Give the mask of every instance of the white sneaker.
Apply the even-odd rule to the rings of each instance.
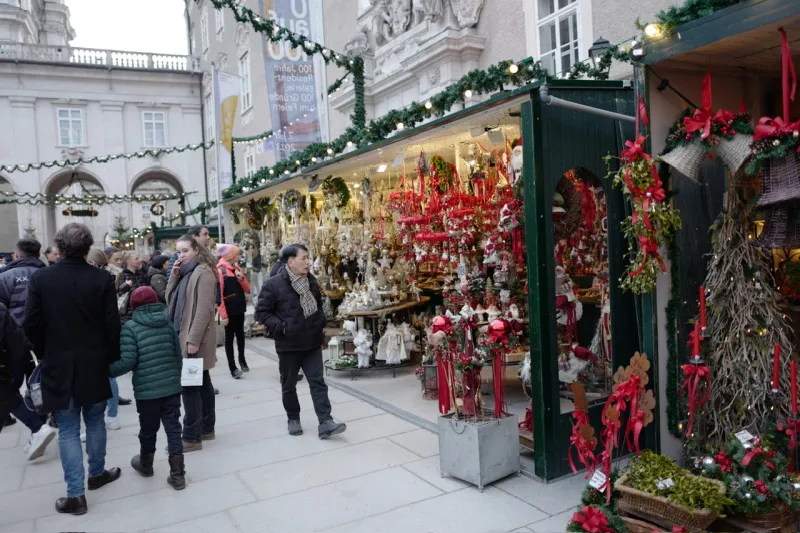
[[[27,458],[30,462],[43,455],[47,446],[56,436],[57,431],[45,423],[40,430],[31,436],[30,447],[27,453]]]
[[[109,430],[119,430],[121,429],[121,425],[118,419],[118,417],[107,417],[105,418],[106,428]]]

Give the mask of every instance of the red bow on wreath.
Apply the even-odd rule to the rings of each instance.
[[[755,447],[746,453],[741,462],[742,466],[747,467],[752,461],[754,459],[760,455],[764,455],[768,458],[774,456],[774,452],[765,450],[759,447]],[[767,459],[764,464],[769,468],[775,470],[775,464]]]
[[[574,513],[571,521],[580,524],[583,530],[589,533],[615,533],[615,530],[609,527],[609,522],[607,516],[598,508],[586,506],[579,511]]]

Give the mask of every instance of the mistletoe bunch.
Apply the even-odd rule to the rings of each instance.
[[[633,215],[621,225],[628,241],[638,243],[638,248],[630,252],[631,260],[626,277],[619,282],[622,288],[638,294],[653,292],[658,275],[667,271],[666,265],[660,254],[660,247],[669,244],[681,226],[680,214],[667,202],[667,195],[657,171],[655,161],[644,149],[645,138],[641,136],[634,141],[627,141],[620,158],[606,156],[605,161],[609,168],[609,174],[605,177],[614,179],[614,185],[620,187],[632,204]],[[617,171],[611,170],[611,159],[618,159],[622,163]]]

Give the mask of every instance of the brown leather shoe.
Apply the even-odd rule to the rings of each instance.
[[[83,515],[88,511],[87,502],[85,496],[78,497],[59,498],[56,502],[55,507],[57,512],[60,513],[76,515]]]
[[[106,470],[100,475],[88,478],[88,490],[96,490],[116,480],[121,476],[121,468],[115,467],[109,470]]]

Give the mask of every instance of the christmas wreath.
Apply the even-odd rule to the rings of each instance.
[[[155,216],[161,216],[164,214],[165,210],[164,206],[159,203],[160,202],[157,202],[152,205],[151,204],[150,210],[151,214]]]
[[[567,532],[606,533],[626,533],[628,530],[620,516],[616,514],[607,506],[596,507],[592,506],[584,506],[580,510],[575,512],[567,526]]]
[[[326,201],[331,207],[338,208],[346,206],[349,202],[351,197],[350,191],[343,178],[339,177],[328,176],[323,182],[321,188]]]
[[[300,203],[302,196],[300,192],[296,190],[289,190],[284,193],[281,202],[282,207],[284,211],[288,213],[300,207]]]

